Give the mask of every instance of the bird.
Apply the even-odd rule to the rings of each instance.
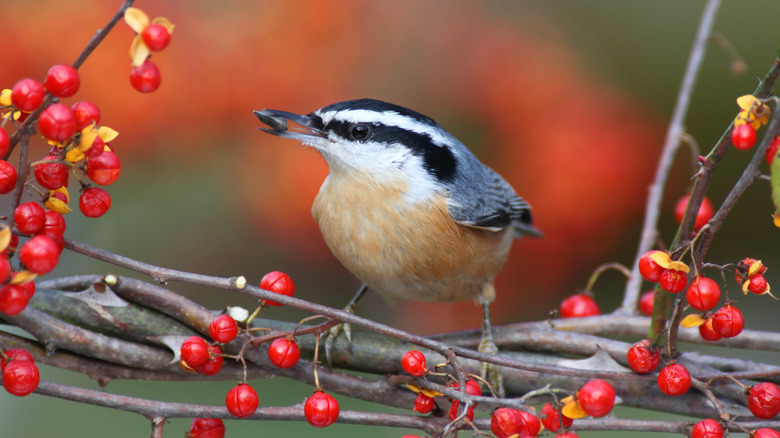
[[[497,353],[489,321],[489,305],[496,298],[495,277],[507,260],[513,241],[522,236],[541,237],[541,232],[534,226],[530,207],[499,174],[484,164],[465,146],[431,118],[408,108],[376,99],[359,99],[334,103],[304,115],[268,108],[253,113],[266,127],[258,128],[269,134],[298,141],[320,153],[330,169],[312,205],[312,214],[327,245],[338,260],[367,287],[390,301],[403,300],[450,302],[472,299],[483,308],[483,336],[478,350],[488,353]],[[498,370],[483,367],[483,374]]]

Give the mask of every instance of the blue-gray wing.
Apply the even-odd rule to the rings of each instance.
[[[494,230],[501,230],[511,226],[516,236],[527,235],[540,237],[541,233],[532,225],[533,221],[530,206],[516,194],[512,187],[496,172],[478,162],[474,162],[456,176],[456,180],[450,187],[449,211],[453,220],[464,225]]]

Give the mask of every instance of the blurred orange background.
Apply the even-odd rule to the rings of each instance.
[[[161,89],[144,96],[129,85],[131,30],[121,21],[81,68],[82,89],[65,103],[88,99],[101,107],[102,122],[121,133],[112,144],[123,161],[122,179],[108,189],[115,201],[111,211],[98,221],[70,213],[68,236],[139,260],[183,270],[221,276],[245,275],[256,284],[267,270],[286,270],[297,282],[297,296],[340,308],[360,285],[329,253],[310,214],[310,206],[328,169],[320,156],[292,142],[261,133],[251,110],[269,108],[305,113],[334,102],[364,97],[386,100],[428,114],[472,149],[481,160],[501,173],[531,205],[544,238],[519,240],[497,282],[498,299],[492,310],[495,324],[544,318],[565,297],[584,285],[589,273],[606,261],[632,262],[647,193],[703,2],[595,2],[587,6],[576,1],[519,3],[455,1],[221,1],[136,2],[150,17],[167,16],[176,26],[170,46],[151,58],[163,72]],[[0,46],[0,87],[9,88],[21,77],[43,78],[50,65],[73,62],[88,41],[118,8],[119,2],[91,0],[72,2],[7,0],[0,5],[6,42]],[[707,151],[736,113],[735,97],[751,92],[774,58],[777,35],[764,35],[780,9],[766,0],[754,5],[775,12],[756,15],[725,4],[716,27],[741,51],[751,71],[737,78],[728,71],[729,56],[712,45],[686,126]],[[404,302],[391,305],[371,296],[357,313],[420,334],[479,327],[480,311],[470,302],[451,304]],[[671,206],[688,188],[690,154],[681,151],[666,197],[662,228],[665,240],[672,237]],[[766,210],[723,227],[723,232],[748,232],[730,250],[762,241],[771,207],[766,198]],[[125,271],[69,254],[54,275]],[[253,305],[244,297],[172,285],[213,308],[236,304]],[[620,303],[623,280],[611,273],[595,291],[603,311],[610,311]],[[725,177],[712,196],[717,205],[731,180]],[[32,158],[44,154],[47,148],[39,141]],[[740,163],[722,171],[733,176]],[[298,315],[280,310],[279,317]]]
[[[365,3],[339,0],[326,7],[290,2],[248,2],[225,9],[206,3],[136,4],[151,16],[168,16],[177,25],[170,47],[152,57],[162,70],[163,85],[155,94],[141,95],[128,86],[129,59],[127,49],[133,33],[122,21],[81,69],[83,88],[71,99],[96,101],[103,113],[102,123],[118,130],[121,136],[114,143],[126,163],[123,172],[133,174],[135,161],[158,160],[167,155],[177,157],[168,165],[219,166],[233,192],[224,194],[252,228],[240,231],[293,255],[301,263],[341,270],[323,243],[308,210],[327,171],[323,160],[293,143],[258,133],[251,109],[272,108],[305,113],[333,102],[369,96],[404,105],[431,116],[472,148],[483,161],[497,169],[533,207],[536,220],[546,238],[518,242],[498,282],[499,300],[494,316],[497,322],[524,320],[532,311],[554,307],[554,300],[534,299],[541,289],[556,291],[593,267],[618,245],[627,225],[638,222],[644,195],[664,126],[641,102],[589,71],[556,30],[534,24],[532,29],[500,16],[501,10],[470,2],[458,2],[442,11],[441,5],[430,3],[403,8],[389,2]],[[52,63],[69,62],[77,55],[94,30],[115,11],[115,4],[100,2],[87,9],[75,31],[70,20],[49,19],[68,13],[63,4],[39,9],[38,32],[25,21],[15,21],[12,33],[69,35],[55,46],[49,37],[27,39],[9,56],[14,67],[3,72],[4,84],[26,75],[42,76]],[[401,319],[399,325],[421,333],[477,326],[480,314],[470,302],[452,305],[399,303],[392,307]],[[318,301],[318,294],[339,294],[332,302],[345,302],[356,285],[345,271],[340,284],[319,284],[316,291],[299,288],[301,296]],[[249,276],[274,268],[305,272],[304,265],[278,266],[268,259],[254,266]],[[538,275],[556,270],[567,265],[567,275]],[[245,253],[264,260],[262,247]],[[228,205],[201,205],[204,210],[232,207]],[[533,15],[519,18],[525,23],[534,23]],[[219,243],[208,250],[220,252]],[[437,318],[422,318],[433,311]]]

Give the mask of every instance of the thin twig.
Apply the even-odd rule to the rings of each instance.
[[[657,238],[658,221],[659,217],[663,192],[683,130],[683,124],[688,110],[689,104],[707,47],[707,42],[710,36],[715,17],[720,4],[720,0],[709,0],[704,10],[683,78],[671,120],[667,132],[661,156],[656,171],[654,182],[650,187],[646,207],[646,212],[639,244],[634,260],[631,277],[626,286],[622,305],[620,311],[624,313],[633,313],[636,308],[642,279],[638,270],[638,261],[641,256],[652,248]],[[666,305],[660,305],[665,311]]]

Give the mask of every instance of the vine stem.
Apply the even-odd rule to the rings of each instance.
[[[633,313],[636,309],[642,278],[639,274],[638,265],[639,258],[654,246],[658,234],[657,230],[664,188],[666,184],[675,154],[679,146],[683,132],[683,123],[687,114],[691,97],[699,74],[716,15],[720,5],[720,0],[709,0],[702,15],[697,33],[683,78],[671,120],[667,131],[661,156],[656,171],[654,182],[650,187],[646,205],[646,212],[639,244],[633,265],[631,276],[626,286],[622,305],[618,310],[623,313]]]

